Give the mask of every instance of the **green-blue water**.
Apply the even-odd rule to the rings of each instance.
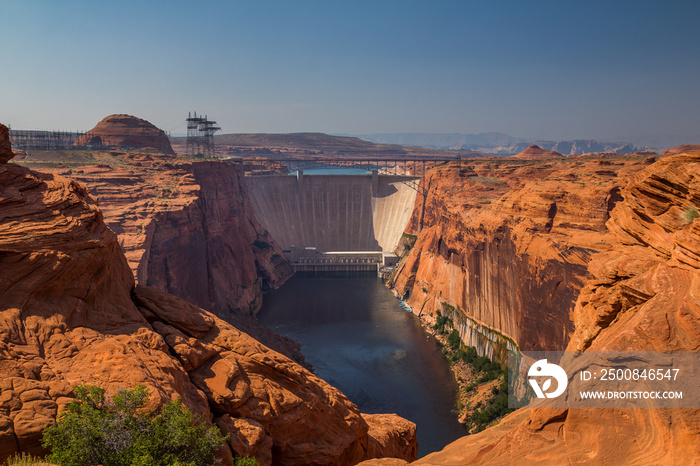
[[[318,277],[295,277],[280,288],[266,295],[259,316],[260,321],[282,335],[286,335],[300,342],[305,358],[314,365],[316,374],[339,389],[365,413],[395,413],[416,423],[419,446],[419,457],[442,448],[447,444],[466,434],[466,430],[456,421],[454,411],[457,387],[448,364],[441,354],[434,339],[424,332],[415,316],[402,309],[394,296],[375,276],[338,278]]]

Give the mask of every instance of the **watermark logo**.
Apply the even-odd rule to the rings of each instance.
[[[540,352],[509,353],[509,385],[508,402],[510,408],[544,406],[555,408],[700,408],[700,351],[540,351]]]
[[[529,382],[538,398],[554,398],[560,396],[566,389],[568,382],[566,372],[558,365],[547,362],[547,359],[540,359],[531,366],[528,372]],[[543,383],[541,387],[534,377],[549,377]],[[547,391],[552,387],[552,379],[557,381],[556,389],[551,392]]]

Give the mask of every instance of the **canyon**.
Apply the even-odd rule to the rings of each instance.
[[[13,163],[0,164],[0,251],[0,288],[2,308],[0,327],[0,365],[3,375],[0,402],[0,457],[4,459],[17,451],[41,453],[41,430],[63,411],[72,398],[72,387],[81,383],[97,384],[111,391],[143,383],[154,395],[151,408],[177,397],[194,412],[232,436],[220,455],[229,463],[233,454],[254,456],[261,464],[353,464],[372,456],[396,456],[411,460],[415,458],[415,425],[394,415],[364,415],[341,393],[288,358],[268,348],[215,315],[166,292],[150,286],[135,285],[134,273],[123,254],[117,235],[105,225],[95,197],[80,183],[54,174],[41,174]]]
[[[98,199],[107,226],[118,235],[118,240],[137,283],[157,287],[219,315],[264,343],[298,361],[304,361],[297,347],[257,324],[253,316],[260,307],[263,288],[279,286],[294,273],[280,249],[254,219],[240,171],[234,164],[203,161],[194,162],[179,160],[163,154],[117,151],[93,151],[87,160],[58,164],[45,160],[46,154],[31,156],[21,162],[43,171],[69,177],[83,183]]]
[[[522,183],[523,167],[514,170],[492,165],[490,174],[498,173],[512,185],[506,194],[485,206],[475,205],[480,189],[456,182],[454,170],[435,171],[423,181],[435,189],[412,220],[410,229],[418,236],[396,280],[397,292],[410,294],[408,301],[417,311],[434,316],[439,309],[451,308],[456,320],[468,323],[460,328],[463,340],[481,343],[482,350],[513,345],[523,349],[565,349],[572,351],[698,351],[700,344],[700,233],[697,210],[700,199],[700,153],[680,153],[660,159],[579,161],[574,173],[548,171],[546,178]],[[664,464],[693,463],[700,455],[700,409],[557,409],[544,407],[517,410],[489,429],[464,438],[412,464],[435,465],[541,463],[554,464],[577,462],[601,464]],[[363,465],[406,463],[369,461]],[[488,331],[475,336],[477,326]],[[576,186],[583,173],[587,182]]]
[[[524,160],[472,161],[457,171],[453,165],[432,170],[422,181],[426,195],[419,197],[406,232],[415,239],[393,280],[393,288],[417,314],[432,321],[439,312],[452,318],[464,342],[484,354],[504,362],[508,351],[532,351],[564,349],[574,328],[572,317],[573,304],[588,275],[586,267],[593,253],[609,249],[612,238],[604,226],[614,205],[620,200],[619,187],[626,177],[646,167],[652,161],[646,157],[562,159],[542,161]]]
[[[370,460],[365,464],[405,464],[415,459],[415,426],[395,416],[364,416],[342,394],[277,352],[270,350],[240,330],[299,361],[298,348],[254,323],[264,288],[280,286],[293,273],[283,250],[296,243],[332,248],[396,250],[401,259],[388,285],[429,326],[439,314],[451,317],[462,341],[482,354],[504,362],[509,351],[554,350],[600,351],[651,350],[698,351],[700,344],[700,223],[696,220],[700,197],[700,152],[691,146],[670,150],[664,157],[647,155],[563,157],[533,149],[516,158],[463,160],[433,168],[421,180],[417,192],[390,178],[381,179],[382,195],[367,176],[335,183],[315,176],[247,179],[233,163],[183,160],[162,154],[128,151],[94,152],[89,163],[63,163],[40,167],[53,174],[41,175],[13,164],[2,165],[0,243],[3,279],[2,367],[8,378],[0,404],[4,433],[0,454],[37,448],[38,431],[70,400],[70,385],[90,381],[110,387],[145,381],[162,400],[177,397],[232,435],[230,452],[255,455],[263,464],[353,464],[371,457],[394,456],[401,459]],[[697,410],[567,410],[539,408],[518,410],[487,430],[463,438],[414,464],[447,464],[587,461],[592,462],[673,463],[674,458],[699,458],[700,414]],[[324,427],[304,435],[306,417]],[[130,375],[118,375],[125,363],[138,368]],[[91,363],[101,370],[87,373]]]

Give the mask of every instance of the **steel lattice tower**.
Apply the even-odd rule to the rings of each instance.
[[[216,121],[209,120],[207,116],[197,116],[196,110],[193,117],[192,112],[188,113],[187,122],[187,156],[197,156],[210,157],[214,155],[214,133],[221,130]]]

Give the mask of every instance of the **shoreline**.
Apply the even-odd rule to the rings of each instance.
[[[393,288],[389,288],[397,299],[404,310],[416,316],[425,332],[435,338],[442,351],[443,356],[449,364],[457,386],[457,391],[454,404],[454,409],[458,422],[466,427],[472,433],[476,433],[486,427],[481,423],[475,422],[474,417],[480,414],[496,401],[493,394],[499,387],[503,387],[503,379],[499,378],[483,381],[479,374],[483,373],[475,369],[472,363],[459,359],[464,353],[463,349],[468,347],[460,340],[459,348],[455,353],[451,349],[450,338],[443,328],[442,332],[436,328],[436,319],[420,314],[416,314],[411,306],[401,299]],[[494,425],[498,423],[505,413],[487,424]]]

